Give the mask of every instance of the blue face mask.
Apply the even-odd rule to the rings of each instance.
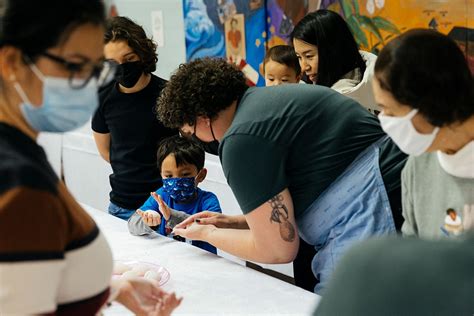
[[[15,88],[22,100],[21,110],[25,119],[30,126],[37,131],[42,132],[65,132],[73,130],[85,124],[90,118],[96,109],[99,103],[98,94],[98,86],[96,78],[91,78],[84,88],[76,89],[72,88],[69,82],[69,79],[44,76],[34,64],[31,64],[31,69],[43,83],[43,103],[39,106],[33,106],[22,88],[18,82],[13,83]]]
[[[161,181],[163,181],[163,190],[170,195],[171,198],[177,202],[183,202],[191,199],[195,196],[197,189],[195,182],[195,177],[188,177],[186,178],[165,178]]]

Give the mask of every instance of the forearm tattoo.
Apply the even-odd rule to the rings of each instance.
[[[295,234],[295,229],[288,219],[289,217],[289,213],[287,207],[283,203],[283,195],[279,194],[269,200],[268,203],[270,203],[272,210],[271,214],[270,221],[271,222],[279,223],[280,229],[280,234],[283,240],[289,242],[293,242],[295,238],[296,232]]]

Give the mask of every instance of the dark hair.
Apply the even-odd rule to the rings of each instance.
[[[391,93],[397,101],[416,109],[434,126],[441,126],[457,122],[462,122],[474,115],[474,98],[473,79],[466,60],[461,50],[452,39],[435,31],[424,29],[413,29],[396,38],[387,44],[380,53],[375,65],[375,75],[380,83],[381,88]]]
[[[317,84],[322,86],[331,87],[346,74],[359,67],[362,74],[365,72],[366,65],[361,55],[357,44],[345,20],[338,14],[329,10],[318,10],[308,14],[296,25],[291,34],[291,42],[295,39],[301,40],[309,44],[317,46],[318,52],[318,65]]]
[[[156,63],[158,62],[157,45],[153,40],[148,38],[143,28],[128,18],[126,17],[119,16],[111,18],[107,22],[106,32],[104,36],[105,44],[116,41],[125,41],[128,45],[139,57],[142,64],[143,64],[145,73],[153,73],[156,69]]]
[[[157,104],[157,111],[159,120],[166,126],[172,128],[179,128],[185,124],[194,125],[198,116],[205,116],[213,120],[219,112],[229,107],[233,101],[240,99],[247,89],[246,80],[243,73],[235,66],[220,58],[202,58],[180,65],[178,69],[171,77],[165,88],[162,91]]]
[[[264,60],[264,72],[265,70],[265,65],[270,59],[278,63],[283,64],[291,68],[295,71],[297,75],[301,75],[301,68],[296,54],[293,47],[286,45],[277,45],[269,49],[266,54]]]
[[[450,213],[455,213],[456,215],[456,211],[454,209],[450,208],[448,208],[446,212],[448,216]]]
[[[178,135],[175,135],[170,137],[163,139],[160,143],[157,153],[157,163],[160,170],[163,162],[165,158],[172,154],[174,155],[175,160],[178,167],[184,164],[190,164],[196,166],[197,170],[201,170],[204,166],[205,157],[205,153],[202,147],[194,141]]]
[[[64,42],[73,31],[79,26],[89,23],[99,25],[104,25],[105,21],[105,10],[102,0],[68,0],[67,3],[62,0],[43,0],[39,1],[23,0],[6,0],[6,6],[5,11],[0,23],[0,46],[10,45],[18,48],[33,61],[37,58],[40,53],[44,52],[48,49]]]

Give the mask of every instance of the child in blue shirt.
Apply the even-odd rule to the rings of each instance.
[[[155,192],[151,192],[150,196],[144,204],[128,219],[128,227],[131,235],[145,235],[155,232],[165,236],[169,236],[173,227],[191,215],[205,210],[222,213],[217,197],[212,193],[200,189],[196,186],[205,179],[207,171],[204,167],[205,154],[203,149],[196,142],[177,135],[162,140],[157,153],[158,164],[164,185]],[[192,241],[193,245],[216,254],[216,248],[208,243],[200,241]]]

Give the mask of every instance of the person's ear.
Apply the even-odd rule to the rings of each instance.
[[[211,119],[206,116],[198,116],[196,119],[196,127],[200,124],[204,124],[208,127],[209,127],[211,123]]]
[[[301,79],[301,75],[297,75],[296,78],[296,83],[300,83]]]
[[[11,46],[5,46],[0,49],[0,75],[3,79],[8,81],[17,80],[22,78],[24,74],[25,64],[22,58],[22,52],[18,48]]]
[[[197,176],[196,177],[196,185],[202,182],[206,178],[207,174],[207,170],[206,168],[202,168],[199,172]]]

